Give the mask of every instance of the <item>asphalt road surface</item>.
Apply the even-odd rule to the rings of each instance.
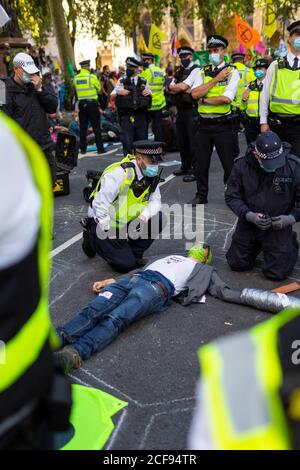
[[[195,403],[195,386],[199,373],[197,354],[199,346],[220,336],[244,329],[269,318],[270,314],[253,309],[225,303],[208,296],[205,304],[182,307],[175,303],[163,314],[150,316],[133,325],[119,336],[111,345],[85,362],[79,371],[74,371],[71,375],[73,382],[98,388],[128,402],[128,406],[114,417],[115,429],[105,449],[133,449],[164,450],[187,449],[187,438]],[[116,273],[99,257],[88,259],[81,250],[79,219],[86,215],[87,205],[82,196],[82,189],[86,184],[85,173],[87,169],[103,170],[108,164],[122,159],[121,149],[115,146],[107,156],[92,155],[81,158],[70,176],[71,194],[55,198],[55,235],[52,256],[51,294],[50,301],[52,319],[55,326],[61,325],[72,318],[81,308],[93,298],[91,288],[93,281],[111,277]],[[213,262],[222,278],[235,289],[250,287],[272,289],[279,284],[264,279],[260,271],[261,259],[251,273],[233,273],[226,264],[225,253],[229,245],[236,218],[226,206],[224,200],[223,172],[218,157],[214,151],[211,164],[209,203],[201,208],[198,217],[199,227],[204,224],[204,236],[211,246],[214,257]],[[174,253],[184,254],[190,234],[193,229],[191,218],[187,217],[184,229],[179,219],[171,220],[172,239],[157,239],[145,254],[150,260],[158,255],[164,256]],[[163,204],[185,204],[193,198],[195,191],[195,183],[182,183],[182,177],[172,177],[173,168],[166,168],[163,175],[166,179],[161,188]],[[300,280],[300,267],[298,263],[289,281]],[[166,155],[167,160],[179,160],[178,152]],[[241,150],[246,146],[241,136]]]

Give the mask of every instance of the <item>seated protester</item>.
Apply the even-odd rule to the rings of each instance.
[[[160,313],[168,308],[172,297],[176,298],[182,305],[188,305],[194,302],[198,302],[206,292],[221,299],[231,301],[238,301],[241,292],[230,290],[217,274],[215,268],[211,267],[212,254],[208,245],[198,245],[190,249],[187,256],[172,255],[157,260],[147,266],[144,270],[123,276],[116,280],[112,279],[96,282],[93,287],[95,293],[99,293],[98,297],[85,307],[67,324],[57,329],[64,348],[56,354],[66,372],[81,366],[82,360],[86,360],[107,346],[123,331],[131,324],[137,320],[153,313]]]
[[[245,156],[236,159],[226,188],[225,197],[226,203],[239,219],[232,240],[231,245],[226,255],[229,266],[235,271],[245,271],[253,268],[258,254],[262,251],[264,259],[263,273],[265,277],[275,280],[283,280],[291,273],[297,261],[298,255],[298,244],[296,232],[293,231],[293,225],[300,220],[300,160],[291,153],[291,145],[281,141],[276,133],[269,131],[259,135],[256,141],[248,146]]]

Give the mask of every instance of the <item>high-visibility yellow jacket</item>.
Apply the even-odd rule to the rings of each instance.
[[[87,69],[81,69],[79,73],[74,78],[74,85],[76,90],[77,96],[79,101],[84,100],[97,100],[98,96],[101,92],[101,87],[100,83],[98,79],[95,75],[90,73]]]

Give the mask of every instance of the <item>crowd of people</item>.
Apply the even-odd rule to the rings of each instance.
[[[104,66],[102,70],[92,70],[90,60],[83,60],[73,80],[75,110],[78,114],[80,151],[86,154],[88,128],[92,127],[98,155],[105,154],[101,129],[102,112],[109,106],[118,113],[124,157],[104,170],[92,195],[87,217],[81,221],[83,228],[82,250],[90,259],[98,255],[123,276],[117,280],[111,278],[96,282],[93,290],[99,295],[66,324],[53,331],[47,308],[49,239],[51,234],[50,183],[46,163],[50,166],[53,185],[56,177],[55,145],[49,131],[49,122],[63,110],[62,83],[56,70],[51,68],[43,50],[38,53],[33,48],[14,57],[9,77],[6,81],[6,98],[0,118],[0,135],[5,149],[11,148],[10,169],[0,146],[0,195],[4,197],[13,167],[21,180],[0,218],[9,222],[0,227],[1,329],[1,336],[8,346],[8,366],[4,365],[4,379],[0,378],[1,391],[4,391],[0,409],[0,448],[50,448],[53,430],[67,430],[71,399],[62,371],[68,372],[108,345],[127,327],[144,316],[166,310],[173,298],[183,306],[199,302],[205,292],[223,301],[247,305],[242,292],[231,289],[210,265],[212,258],[211,248],[205,243],[197,244],[184,256],[173,254],[148,263],[143,256],[164,226],[160,189],[160,165],[166,151],[164,117],[166,108],[176,107],[176,136],[182,166],[174,175],[196,185],[196,195],[190,203],[194,206],[208,204],[210,160],[215,148],[224,170],[223,184],[218,182],[226,203],[238,219],[226,259],[231,269],[240,272],[252,269],[259,253],[263,253],[263,275],[278,282],[289,277],[297,261],[299,244],[293,227],[300,219],[300,122],[299,100],[300,20],[288,26],[288,55],[271,62],[266,58],[260,58],[249,68],[242,53],[232,53],[230,63],[225,61],[229,44],[225,37],[215,34],[206,38],[210,62],[202,68],[193,63],[193,49],[186,45],[177,50],[181,65],[167,73],[155,62],[155,56],[149,53],[128,57],[124,68],[116,72]],[[299,329],[299,310],[280,314],[276,320],[239,336],[205,346],[199,353],[202,372],[191,442],[193,448],[299,448],[299,400],[297,405],[294,394],[300,387],[299,369],[287,359],[287,343]],[[65,406],[51,429],[49,414],[57,402]],[[249,397],[249,407],[235,407],[236,391]],[[269,374],[270,363],[283,379],[274,381],[261,372],[265,367]],[[240,153],[240,134],[244,129],[248,145],[245,152]],[[250,347],[239,351],[239,340]],[[16,297],[23,297],[22,309]],[[19,320],[12,323],[11,313]],[[155,139],[149,139],[150,128]]]

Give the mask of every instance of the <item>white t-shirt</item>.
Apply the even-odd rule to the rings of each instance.
[[[0,120],[0,222],[0,269],[4,269],[12,266],[23,259],[30,251],[33,247],[38,233],[39,227],[40,196],[34,184],[29,166],[23,150],[4,122]]]
[[[191,274],[194,268],[197,263],[193,260],[189,258],[183,256],[177,255],[172,255],[167,257],[160,259],[147,266],[146,270],[150,270],[157,271],[171,281],[175,287],[175,291],[174,295],[177,295],[181,292],[187,288],[187,280]]]

